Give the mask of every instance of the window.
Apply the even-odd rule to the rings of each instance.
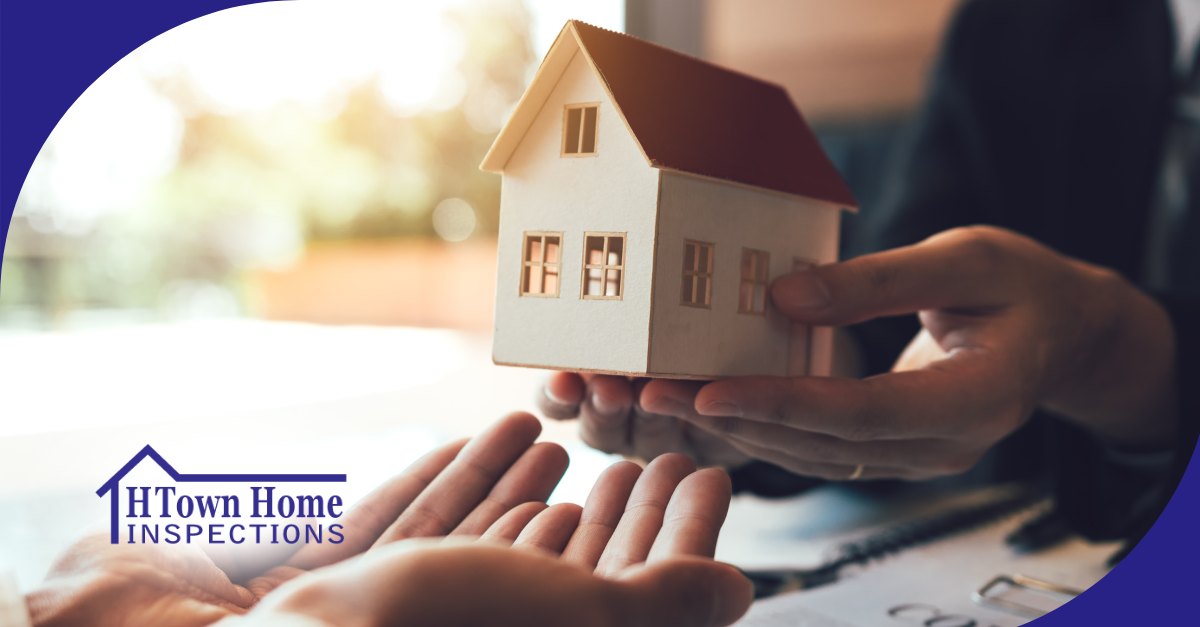
[[[561,156],[568,157],[596,156],[598,103],[566,105],[564,116],[564,125],[562,149]]]
[[[623,292],[625,233],[585,233],[584,258],[584,271],[581,296],[585,299],[600,299],[621,300]]]
[[[714,245],[710,243],[697,242],[685,239],[681,299],[681,305],[704,308],[711,308],[711,293]]]
[[[561,271],[561,232],[525,232],[521,281],[521,296],[547,297],[554,298],[558,297]]]
[[[761,314],[765,312],[766,291],[768,284],[769,253],[750,249],[742,249],[741,278],[738,313]]]

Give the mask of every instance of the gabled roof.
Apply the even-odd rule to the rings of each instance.
[[[571,20],[563,28],[510,119],[480,166],[486,171],[501,172],[577,50],[583,52],[651,166],[701,175],[815,199],[853,210],[858,204],[783,88],[630,36]]]

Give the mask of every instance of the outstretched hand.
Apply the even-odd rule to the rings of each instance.
[[[584,508],[566,503],[551,507],[531,503],[509,511],[475,545],[403,543],[306,577],[284,586],[247,617],[247,625],[274,620],[281,615],[300,614],[331,626],[392,624],[403,619],[405,624],[470,625],[728,625],[746,612],[752,597],[751,585],[735,568],[711,560],[729,502],[729,479],[722,471],[711,469],[694,472],[694,464],[682,455],[663,455],[643,470],[628,461],[609,468],[597,482]]]
[[[693,624],[726,624],[742,614],[749,602],[748,583],[733,568],[710,561],[729,500],[728,478],[718,470],[695,473],[691,461],[679,456],[664,457],[644,471],[631,463],[618,464],[602,475],[584,508],[568,504],[547,507],[544,502],[566,469],[566,454],[557,444],[533,443],[541,429],[535,417],[514,413],[469,442],[456,442],[433,451],[365,498],[345,515],[343,545],[308,545],[277,566],[253,577],[264,565],[236,561],[236,555],[218,556],[224,570],[197,546],[109,545],[106,535],[87,538],[70,549],[56,564],[43,587],[26,596],[35,625],[208,625],[224,617],[242,614],[269,598],[251,617],[276,610],[295,613],[298,606],[311,616],[330,609],[329,625],[351,624],[338,617],[359,616],[367,624],[387,624],[383,616],[427,616],[437,624],[517,621],[519,617],[558,616],[563,624],[583,624],[580,607],[599,607],[596,617],[625,618],[624,611],[660,618],[704,616]],[[480,546],[413,547],[407,540],[443,536],[482,537]],[[343,584],[352,586],[353,594],[325,594]],[[625,567],[646,562],[646,574],[637,574]],[[696,590],[716,596],[698,605]],[[562,597],[547,597],[545,591],[565,587]],[[526,549],[497,552],[496,544]],[[276,593],[275,589],[298,577],[296,584]]]
[[[342,517],[344,541],[340,544],[308,544],[292,555],[274,556],[275,563],[262,563],[262,552],[229,550],[230,546],[110,544],[107,535],[86,538],[73,546],[53,566],[43,586],[26,597],[36,625],[206,625],[228,614],[243,613],[282,583],[309,571],[359,555],[374,547],[409,538],[455,535],[478,536],[515,506],[532,501],[545,501],[567,468],[567,453],[555,443],[534,443],[541,430],[539,420],[523,412],[507,416],[475,438],[453,442],[431,452],[365,497]]]

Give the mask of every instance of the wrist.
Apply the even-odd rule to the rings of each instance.
[[[1177,425],[1174,329],[1167,312],[1151,298],[1114,273],[1107,270],[1086,266],[1080,268],[1086,290],[1079,302],[1077,328],[1081,329],[1074,346],[1066,347],[1072,357],[1063,368],[1064,377],[1055,394],[1047,396],[1043,406],[1088,430],[1114,448],[1133,451],[1165,450],[1173,446]]]

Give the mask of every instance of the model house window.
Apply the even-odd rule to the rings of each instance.
[[[711,308],[711,293],[714,244],[686,240],[684,254],[681,299],[681,305],[705,308]]]
[[[581,297],[587,299],[603,299],[620,300],[623,293],[625,233],[585,233],[584,258],[584,266]]]
[[[742,252],[740,293],[739,298],[739,313],[763,314],[765,310],[766,291],[768,283],[769,253],[761,251],[744,248]]]
[[[598,103],[566,105],[564,115],[564,125],[562,151],[562,156],[596,156]]]
[[[549,297],[553,298],[558,296],[561,271],[561,232],[525,232],[521,284],[521,296]]]

